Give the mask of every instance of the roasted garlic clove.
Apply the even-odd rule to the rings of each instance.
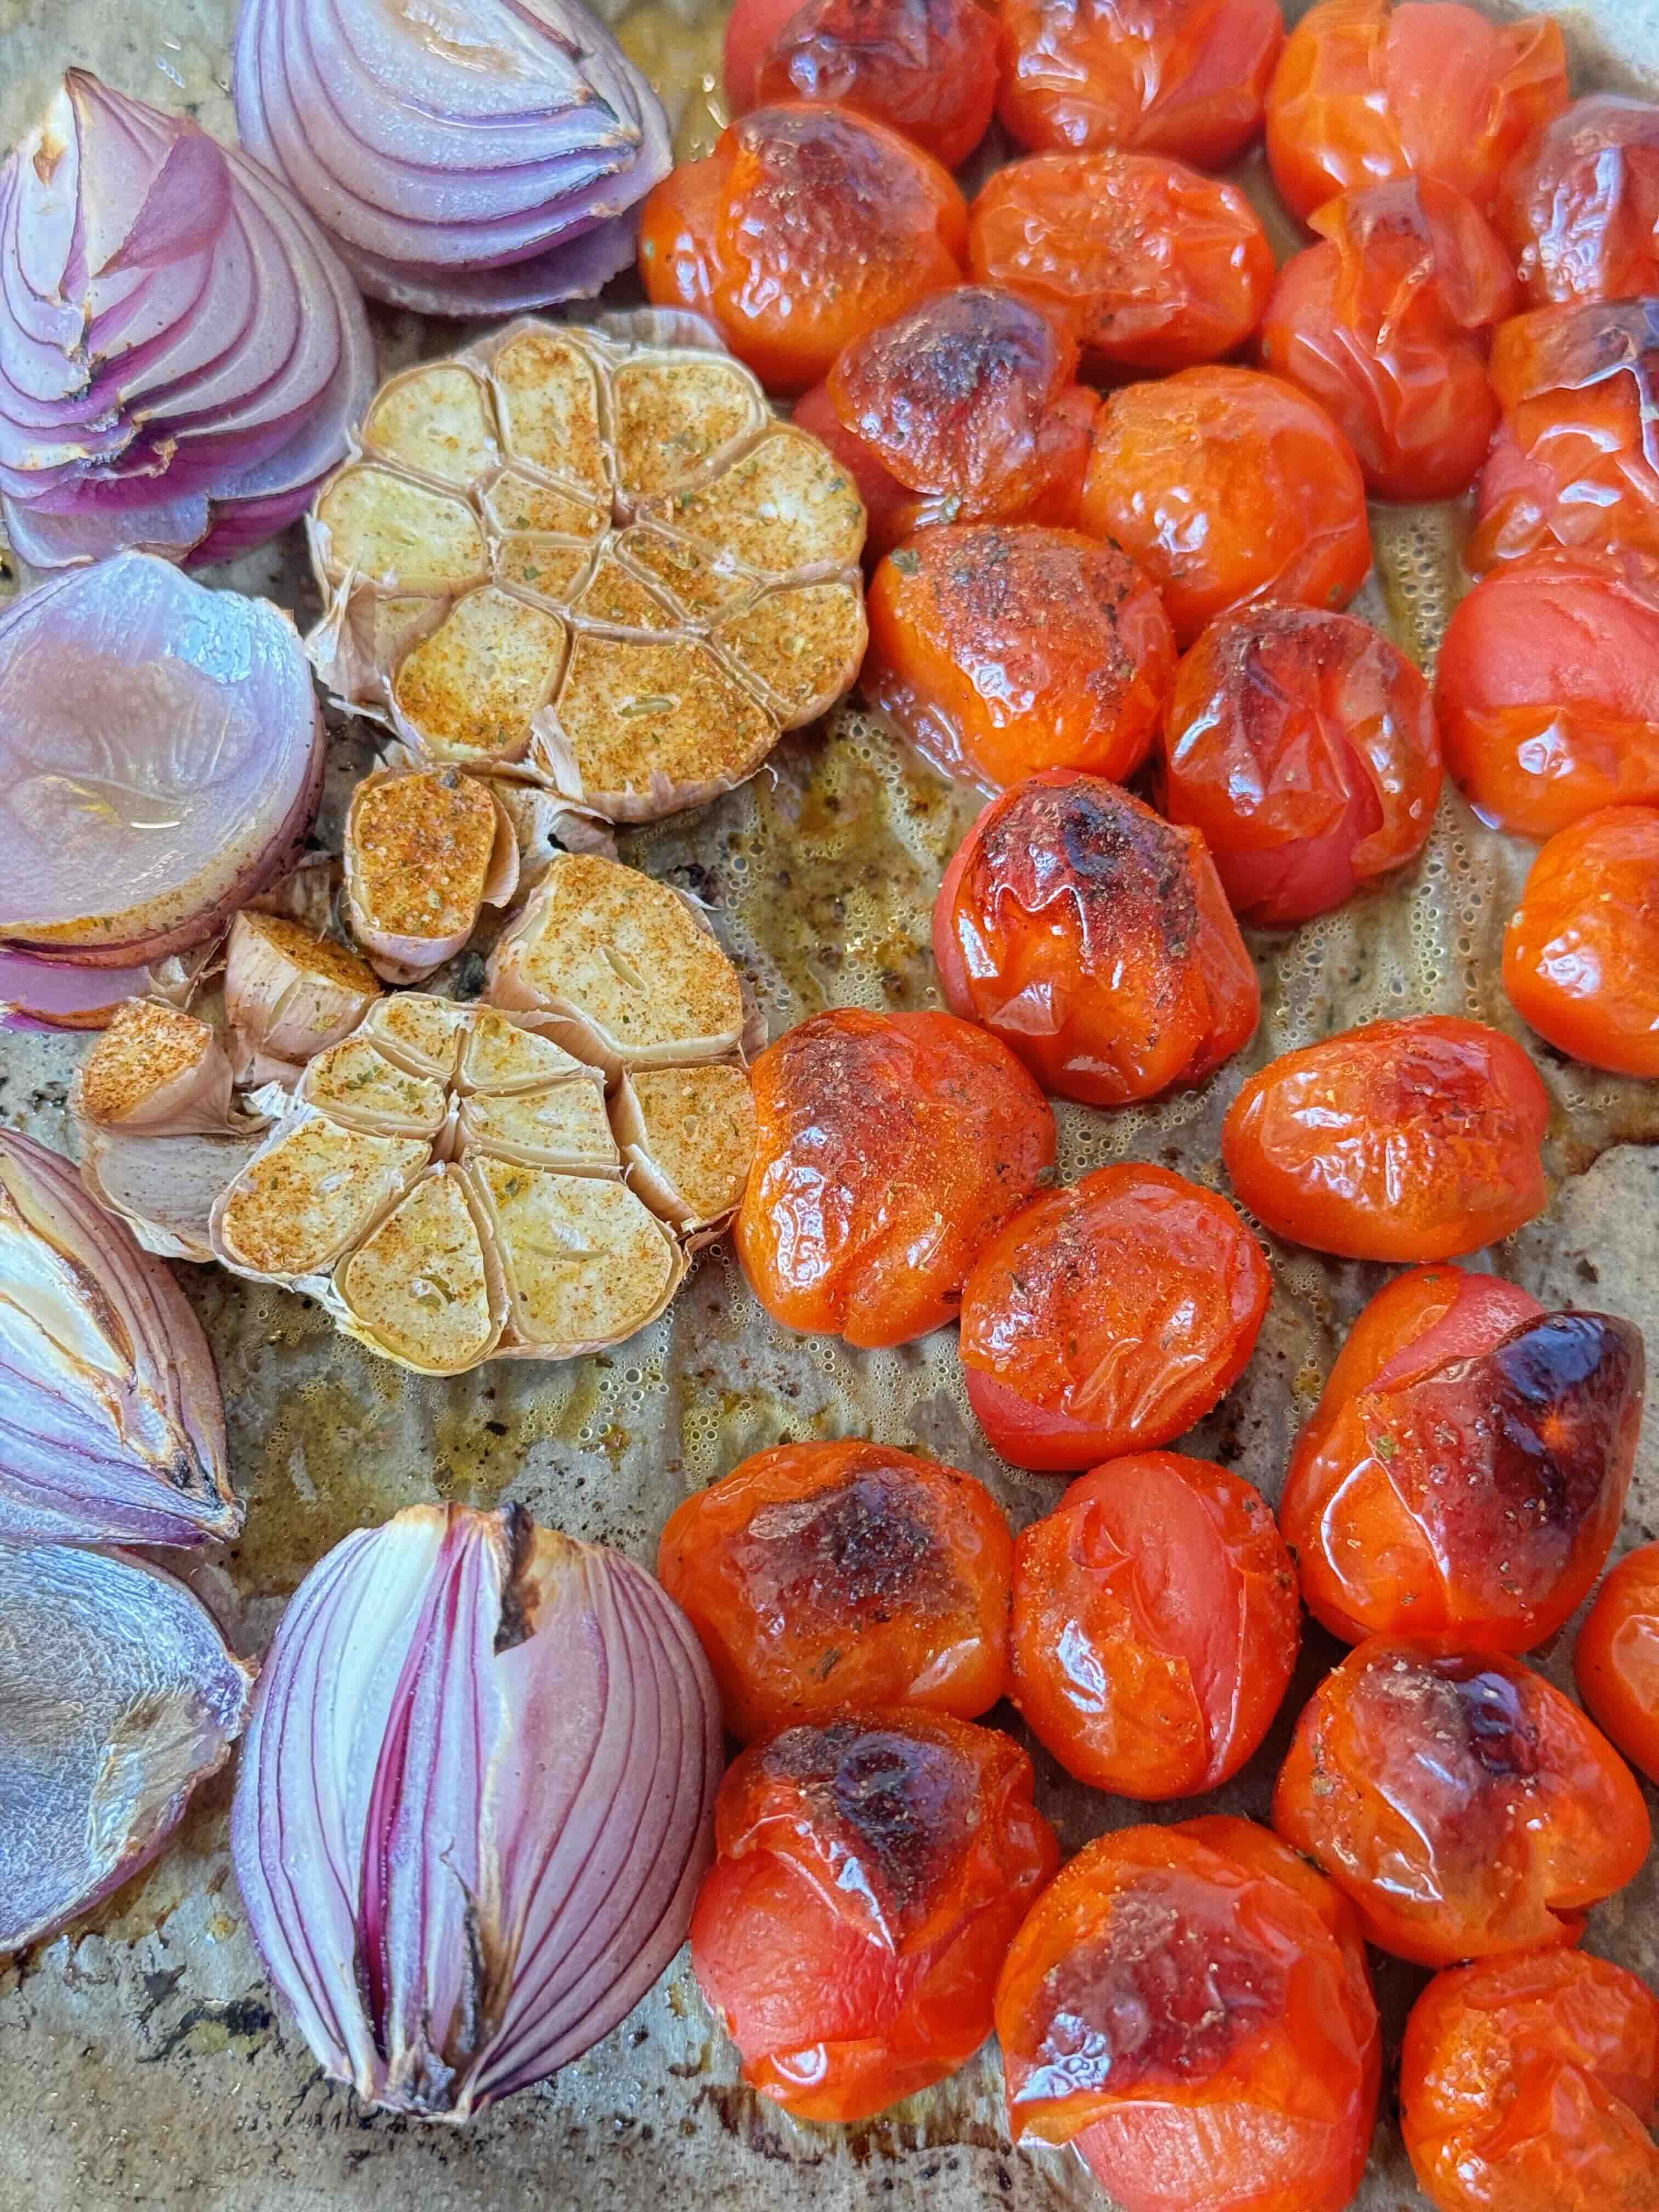
[[[622,1181],[565,1175],[485,1157],[472,1164],[472,1178],[488,1208],[506,1282],[510,1323],[517,1348],[538,1358],[570,1358],[627,1339],[664,1312],[684,1272],[684,1260],[672,1235]]]
[[[224,1133],[240,1127],[233,1105],[233,1066],[223,1039],[210,1024],[170,1005],[151,998],[128,1001],[119,1007],[76,1073],[71,1087],[70,1109],[77,1122],[129,1133]]]
[[[351,929],[378,973],[395,984],[420,981],[465,947],[484,905],[505,906],[518,885],[518,846],[511,821],[487,783],[447,769],[420,771],[382,770],[357,785],[348,811],[343,847],[347,910]]]
[[[741,1200],[755,1149],[757,1126],[752,1091],[746,1071],[728,1063],[636,1070],[623,1079],[611,1112],[616,1134],[633,1186],[653,1211],[684,1234],[711,1230],[730,1220]]]
[[[278,915],[244,910],[234,918],[227,946],[223,984],[226,1016],[247,1049],[283,1062],[301,1065],[355,1030],[380,990],[368,963],[346,948]]]
[[[280,1125],[215,1205],[210,1229],[215,1253],[237,1271],[261,1279],[300,1279],[324,1274],[370,1232],[407,1189],[430,1159],[429,1146],[418,1139],[383,1136],[343,1126],[307,1108],[297,1118]]]
[[[489,1357],[499,1340],[507,1307],[502,1276],[488,1249],[488,1235],[465,1171],[451,1164],[431,1167],[367,1240],[339,1264],[335,1277],[348,1333],[420,1372],[439,1375],[463,1373]]]

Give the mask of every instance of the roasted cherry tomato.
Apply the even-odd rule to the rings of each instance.
[[[934,908],[933,944],[942,989],[951,1008],[993,1029],[1049,1091],[1097,1105],[1121,1104],[1202,1081],[1253,1036],[1260,1011],[1260,984],[1200,836],[1167,823],[1133,796],[1101,778],[1054,770],[1018,785],[985,808],[946,872]]]
[[[1623,1966],[1581,1952],[1555,1950],[1484,1960],[1437,1975],[1413,2008],[1403,2045],[1401,2084],[1402,2133],[1419,2185],[1437,2212],[1618,2212],[1659,2204],[1659,2148],[1648,2130],[1659,2117],[1659,1999]]]
[[[1054,1511],[1024,1528],[1015,1544],[1010,1694],[1034,1734],[1067,1772],[1091,1787],[1134,1799],[1159,1800],[1208,1791],[1232,1777],[1261,1745],[1293,1674],[1301,1618],[1295,1567],[1265,1500],[1246,1482],[1212,1462],[1155,1451],[1117,1459],[1073,1481]]]
[[[737,116],[761,103],[801,101],[848,109],[899,131],[947,168],[957,167],[977,146],[990,124],[997,95],[999,40],[995,18],[975,0],[740,0],[728,21],[725,46],[725,78],[731,112]]]
[[[1241,190],[1161,155],[1106,151],[1042,155],[1011,164],[991,175],[970,208],[969,259],[976,276],[1028,289],[1067,323],[1097,368],[1144,373],[1176,369],[1216,360],[1242,346],[1260,324],[1273,285],[1275,262],[1264,229]]]
[[[1518,307],[1518,292],[1504,246],[1472,202],[1431,179],[1407,177],[1346,193],[1315,213],[1310,222],[1323,241],[1294,257],[1279,276],[1261,334],[1262,361],[1327,408],[1350,441],[1373,495],[1391,501],[1432,501],[1459,495],[1470,486],[1485,460],[1499,410],[1486,370],[1492,330]]]
[[[1364,582],[1371,562],[1364,481],[1352,449],[1324,410],[1281,380],[1251,370],[1218,365],[1187,370],[1159,382],[1132,385],[1109,397],[1102,410],[1083,497],[1083,526],[1123,547],[1162,591],[1180,645],[1190,645],[1210,622],[1257,601],[1271,599],[1325,606],[1346,605]]]
[[[1620,1750],[1656,1783],[1659,1784],[1659,1542],[1650,1542],[1629,1552],[1607,1577],[1579,1632],[1574,1652],[1575,1673],[1581,1697],[1591,1715]]]
[[[821,379],[849,340],[898,314],[927,292],[960,281],[966,249],[966,206],[951,175],[908,140],[881,125],[839,109],[793,103],[759,109],[727,127],[708,159],[677,167],[649,195],[643,208],[639,256],[642,283],[653,304],[691,309],[714,320],[732,351],[775,391],[798,393]]]
[[[795,1027],[762,1054],[752,1070],[757,1121],[756,1157],[733,1231],[737,1251],[757,1298],[781,1323],[805,1332],[838,1334],[864,1347],[903,1343],[955,1318],[967,1275],[981,1249],[1052,1173],[1057,1145],[1053,1115],[1033,1080],[1006,1048],[982,1028],[937,1012],[881,1014],[847,1007],[822,1013]]]
[[[1532,306],[1624,299],[1659,294],[1659,105],[1602,93],[1575,101],[1547,127],[1530,159],[1510,179],[1502,210],[1503,228],[1518,260],[1522,283]]]
[[[1542,838],[1598,807],[1620,800],[1659,802],[1659,581],[1634,562],[1556,550],[1536,554],[1488,576],[1462,599],[1451,617],[1438,659],[1436,703],[1448,764],[1473,805],[1489,822],[1524,835]]]
[[[1219,1814],[1174,1826],[1126,1827],[1087,1844],[1048,1888],[1014,1939],[995,1996],[1013,2139],[1071,2142],[1124,2212],[1344,2212],[1358,2185],[1369,2152],[1381,2080],[1380,2036],[1364,1950],[1352,1911],[1333,1887],[1264,1828]]]
[[[1549,1099],[1536,1070],[1520,1047],[1504,1034],[1464,1018],[1426,1016],[1370,1024],[1279,1057],[1245,1085],[1226,1116],[1222,1139],[1225,1166],[1239,1199],[1277,1236],[1341,1256],[1407,1262],[1453,1258],[1505,1237],[1540,1212],[1548,1196],[1539,1151],[1549,1119]]]
[[[853,1439],[778,1446],[750,1457],[725,1478],[687,1499],[670,1518],[659,1544],[658,1577],[691,1619],[720,1685],[727,1726],[744,1741],[847,1705],[917,1706],[975,1718],[1003,1694],[1012,1551],[1007,1522],[988,1491],[969,1475],[883,1444]]]
[[[1599,810],[1557,832],[1538,854],[1504,938],[1503,978],[1510,1003],[1532,1029],[1559,1049],[1590,1066],[1637,1077],[1659,1077],[1659,806],[1624,805]]]
[[[1292,210],[1305,218],[1334,196],[1364,185],[1414,174],[1447,185],[1490,212],[1510,166],[1568,101],[1565,48],[1559,24],[1541,15],[1497,25],[1471,7],[1436,0],[1409,0],[1391,9],[1388,0],[1320,0],[1292,30],[1267,97],[1267,143],[1274,181]]]
[[[1428,689],[1418,671],[1370,626],[1346,615],[1310,608],[1267,606],[1224,618],[1206,629],[1181,661],[1166,716],[1159,763],[1159,802],[1171,819],[1201,830],[1230,902],[1243,921],[1256,927],[1291,927],[1341,903],[1357,886],[1413,859],[1429,836],[1441,784],[1440,744]]]
[[[690,1928],[691,1960],[701,1987],[739,2050],[744,2081],[802,2120],[858,2121],[948,2076],[990,2035],[995,1979],[1024,1914],[1059,1864],[1054,1832],[1034,1806],[1032,1763],[1008,1736],[943,1715],[875,1708],[787,1729],[743,1754],[726,1773],[715,1805],[716,1859],[700,1891]]]
[[[1520,1653],[1553,1637],[1587,1595],[1616,1538],[1631,1480],[1644,1393],[1642,1334],[1628,1322],[1591,1312],[1547,1312],[1531,1295],[1497,1278],[1443,1265],[1417,1269],[1385,1285],[1355,1322],[1317,1407],[1298,1436],[1280,1506],[1280,1528],[1298,1559],[1304,1602],[1323,1626],[1352,1643],[1374,1633],[1459,1636],[1492,1650]]]
[[[1176,655],[1170,625],[1156,588],[1123,551],[1073,531],[1016,525],[927,528],[880,562],[868,592],[870,646],[861,681],[865,693],[937,765],[994,789],[1048,769],[1076,769],[1115,780],[1128,776],[1148,756],[1173,678]]]
[[[1131,1161],[1100,1168],[1073,1186],[1041,1196],[1012,1218],[981,1255],[963,1291],[959,1347],[970,1404],[994,1449],[1012,1463],[1045,1473],[1075,1473],[1122,1453],[1146,1451],[1176,1439],[1217,1405],[1248,1365],[1269,1300],[1272,1277],[1260,1244],[1226,1200],[1158,1165]]]
[[[1321,1686],[1304,1711],[1274,1792],[1273,1819],[1279,1835],[1313,1858],[1355,1903],[1370,1942],[1429,1966],[1521,1949],[1577,1943],[1591,1906],[1633,1879],[1650,1847],[1650,1820],[1638,1784],[1610,1745],[1569,1700],[1513,1657],[1443,1640],[1375,1637],[1359,1644]]]
[[[1009,61],[1000,100],[1000,115],[1010,133],[1023,144],[1044,150],[1132,148],[1163,154],[1212,170],[1230,167],[1261,131],[1267,88],[1285,40],[1279,0],[1000,0]]]

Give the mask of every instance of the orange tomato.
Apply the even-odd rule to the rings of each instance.
[[[1659,1784],[1659,1542],[1650,1542],[1628,1552],[1607,1577],[1579,1632],[1574,1652],[1575,1674],[1580,1695],[1594,1719],[1623,1753],[1653,1781]]]
[[[1659,1077],[1659,806],[1612,806],[1583,817],[1553,836],[1538,854],[1505,935],[1503,969],[1505,989],[1515,1009],[1532,1029],[1559,1049],[1590,1066],[1638,1077]]]
[[[875,1709],[789,1729],[744,1753],[726,1773],[715,1804],[716,1859],[699,1893],[690,1927],[691,1962],[703,1992],[739,2050],[744,2080],[801,2120],[860,2120],[948,2076],[989,2036],[995,1978],[1024,1912],[1059,1863],[1054,1832],[1034,1806],[1032,1763],[1007,1736],[944,1715]]]
[[[1504,1034],[1463,1018],[1425,1016],[1371,1024],[1279,1057],[1243,1086],[1224,1122],[1222,1154],[1237,1196],[1275,1235],[1342,1256],[1397,1261],[1434,1261],[1468,1253],[1510,1234],[1541,1210],[1548,1196],[1539,1151],[1550,1115],[1543,1082],[1523,1051]]]
[[[1572,301],[1629,299],[1659,293],[1659,106],[1616,94],[1600,94],[1577,100],[1548,125],[1528,161],[1510,177],[1500,216],[1528,301],[1535,307]]]

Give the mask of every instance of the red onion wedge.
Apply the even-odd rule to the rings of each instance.
[[[223,1765],[246,1716],[252,1672],[231,1655],[210,1613],[180,1582],[133,1556],[56,1545],[0,1548],[0,1954],[42,1940],[120,1885],[157,1854],[177,1824],[197,1784]]]
[[[270,1972],[323,2069],[374,2106],[456,2122],[558,2069],[614,2027],[659,1978],[685,1936],[696,1887],[711,1855],[710,1815],[722,1757],[717,1692],[695,1633],[658,1583],[621,1555],[537,1527],[523,1510],[419,1506],[347,1538],[312,1570],[280,1623],[261,1678],[237,1780],[232,1852],[252,1930]]]
[[[658,98],[608,31],[578,0],[242,0],[234,51],[233,93],[243,143],[300,194],[369,295],[428,314],[492,316],[594,294],[635,257],[635,206],[672,166],[666,123]]]

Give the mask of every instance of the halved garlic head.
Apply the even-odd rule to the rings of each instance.
[[[451,768],[428,770],[383,769],[368,776],[356,787],[348,811],[343,840],[343,864],[349,924],[378,974],[394,984],[420,981],[462,950],[473,933],[483,905],[505,905],[518,886],[518,845],[512,822],[488,784]]]
[[[249,1048],[281,1061],[301,1065],[354,1030],[380,991],[369,964],[347,948],[279,915],[246,910],[234,916],[227,945],[223,986],[227,1019]]]
[[[160,1000],[146,998],[123,1003],[75,1075],[71,1106],[76,1120],[103,1130],[170,1134],[222,1133],[236,1125],[232,1114],[233,1068],[223,1039],[210,1025]]]
[[[524,321],[484,339],[451,361],[419,365],[390,380],[370,408],[356,454],[321,489],[310,518],[313,555],[329,611],[307,645],[320,674],[345,704],[385,719],[425,762],[514,773],[609,822],[647,821],[704,800],[753,775],[781,732],[823,714],[853,683],[866,641],[860,568],[866,516],[853,480],[815,437],[773,416],[757,378],[720,350],[653,343],[618,330]]]

